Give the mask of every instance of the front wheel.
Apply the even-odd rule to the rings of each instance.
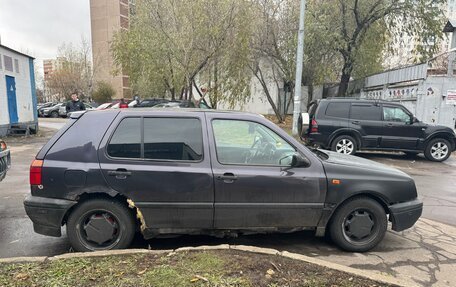
[[[444,161],[450,157],[451,153],[451,145],[448,140],[440,138],[438,138],[430,141],[427,145],[424,153],[426,158],[431,161],[440,162]]]
[[[330,225],[330,235],[335,244],[344,250],[354,252],[365,252],[375,247],[384,237],[387,227],[387,219],[385,211],[379,203],[372,199],[364,197],[360,197],[348,201],[341,206],[332,217]]]
[[[127,248],[131,243],[135,234],[135,220],[128,208],[117,201],[105,199],[92,199],[84,202],[78,205],[73,211],[68,218],[67,224],[67,234],[70,242],[74,250],[79,252]]]
[[[333,141],[331,146],[331,150],[342,154],[352,155],[356,152],[357,148],[356,140],[352,137],[347,135],[343,135],[338,137]]]
[[[51,111],[50,117],[53,118],[58,118],[59,117],[59,113],[57,111],[53,111],[52,113]]]

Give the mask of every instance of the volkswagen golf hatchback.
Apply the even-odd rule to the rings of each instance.
[[[391,221],[393,230],[400,231],[411,227],[421,215],[422,208],[413,179],[401,171],[371,161],[346,155],[309,149],[262,116],[247,113],[204,110],[128,109],[72,113],[70,120],[38,153],[30,168],[31,195],[25,199],[24,205],[37,233],[53,236],[61,236],[61,227],[65,224],[70,243],[76,251],[102,250],[128,247],[137,231],[147,238],[186,234],[230,235],[257,232],[287,232],[307,229],[314,230],[317,236],[323,236],[327,230],[334,242],[343,249],[351,251],[366,251],[377,245],[382,239],[387,228],[387,220]]]

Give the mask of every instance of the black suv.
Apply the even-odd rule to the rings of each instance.
[[[456,148],[456,138],[453,130],[444,126],[429,125],[419,121],[404,107],[398,103],[374,100],[340,99],[323,99],[312,103],[309,107],[309,114],[302,114],[303,126],[300,137],[310,145],[317,145],[325,149],[330,149],[339,153],[352,154],[359,150],[369,150],[402,151],[410,155],[415,155],[422,152],[429,161],[445,161]]]
[[[327,228],[333,240],[344,250],[363,251],[371,249],[381,241],[387,228],[387,220],[392,221],[392,230],[400,231],[411,227],[421,215],[422,208],[413,179],[403,172],[368,160],[335,153],[309,149],[277,126],[261,116],[247,113],[176,109],[119,109],[72,113],[69,121],[38,153],[30,168],[31,195],[25,199],[24,205],[37,233],[53,236],[61,236],[61,226],[66,224],[68,238],[76,251],[84,251],[128,247],[136,231],[140,230],[145,238],[183,234],[206,234],[219,236],[257,232],[287,232],[308,229],[314,230],[318,236],[323,236]]]

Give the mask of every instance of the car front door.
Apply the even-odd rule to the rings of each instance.
[[[317,159],[308,167],[298,167],[294,168],[290,167],[292,155],[301,151],[284,139],[273,125],[268,127],[254,120],[243,120],[233,119],[220,114],[208,114],[209,136],[213,142],[210,147],[215,184],[215,207],[214,224],[215,228],[224,229],[299,227],[316,226],[321,215],[326,192],[326,179],[320,163]]]
[[[381,120],[381,107],[374,103],[353,103],[350,110],[350,114],[349,127],[354,130],[358,131],[361,137],[362,144],[362,148],[373,148],[378,147],[382,136],[382,132],[383,124]]]
[[[410,113],[402,107],[383,104],[383,132],[381,144],[381,148],[394,149],[409,149],[413,150],[416,149],[419,143],[419,138],[423,137],[423,128],[420,123],[414,123],[412,114]]]
[[[104,176],[111,188],[131,200],[143,215],[147,228],[152,229],[166,228],[172,234],[172,229],[205,228],[212,228],[213,220],[214,186],[209,154],[207,146],[207,133],[201,128],[206,125],[204,116],[196,112],[187,117],[182,116],[176,117],[171,114],[161,113],[160,117],[140,117],[134,116],[117,119],[108,132],[99,150],[100,165]]]

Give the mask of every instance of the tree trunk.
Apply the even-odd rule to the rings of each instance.
[[[348,86],[353,68],[353,66],[350,61],[346,61],[343,66],[341,78],[338,91],[337,97],[345,97],[347,93],[348,87]]]
[[[313,97],[314,89],[313,83],[310,82],[308,86],[308,96],[307,101],[306,108],[305,112],[307,112],[307,107],[309,106],[312,101]]]
[[[215,59],[214,66],[214,88],[213,93],[214,91],[213,102],[213,108],[216,109],[217,109],[218,101],[218,92],[219,94],[218,87],[218,64],[217,59]]]
[[[254,73],[256,77],[259,81],[264,91],[268,101],[272,108],[276,116],[279,123],[283,123],[284,120],[281,114],[273,100],[271,95],[267,86],[267,83],[264,78],[261,70],[258,66],[257,69]]]

